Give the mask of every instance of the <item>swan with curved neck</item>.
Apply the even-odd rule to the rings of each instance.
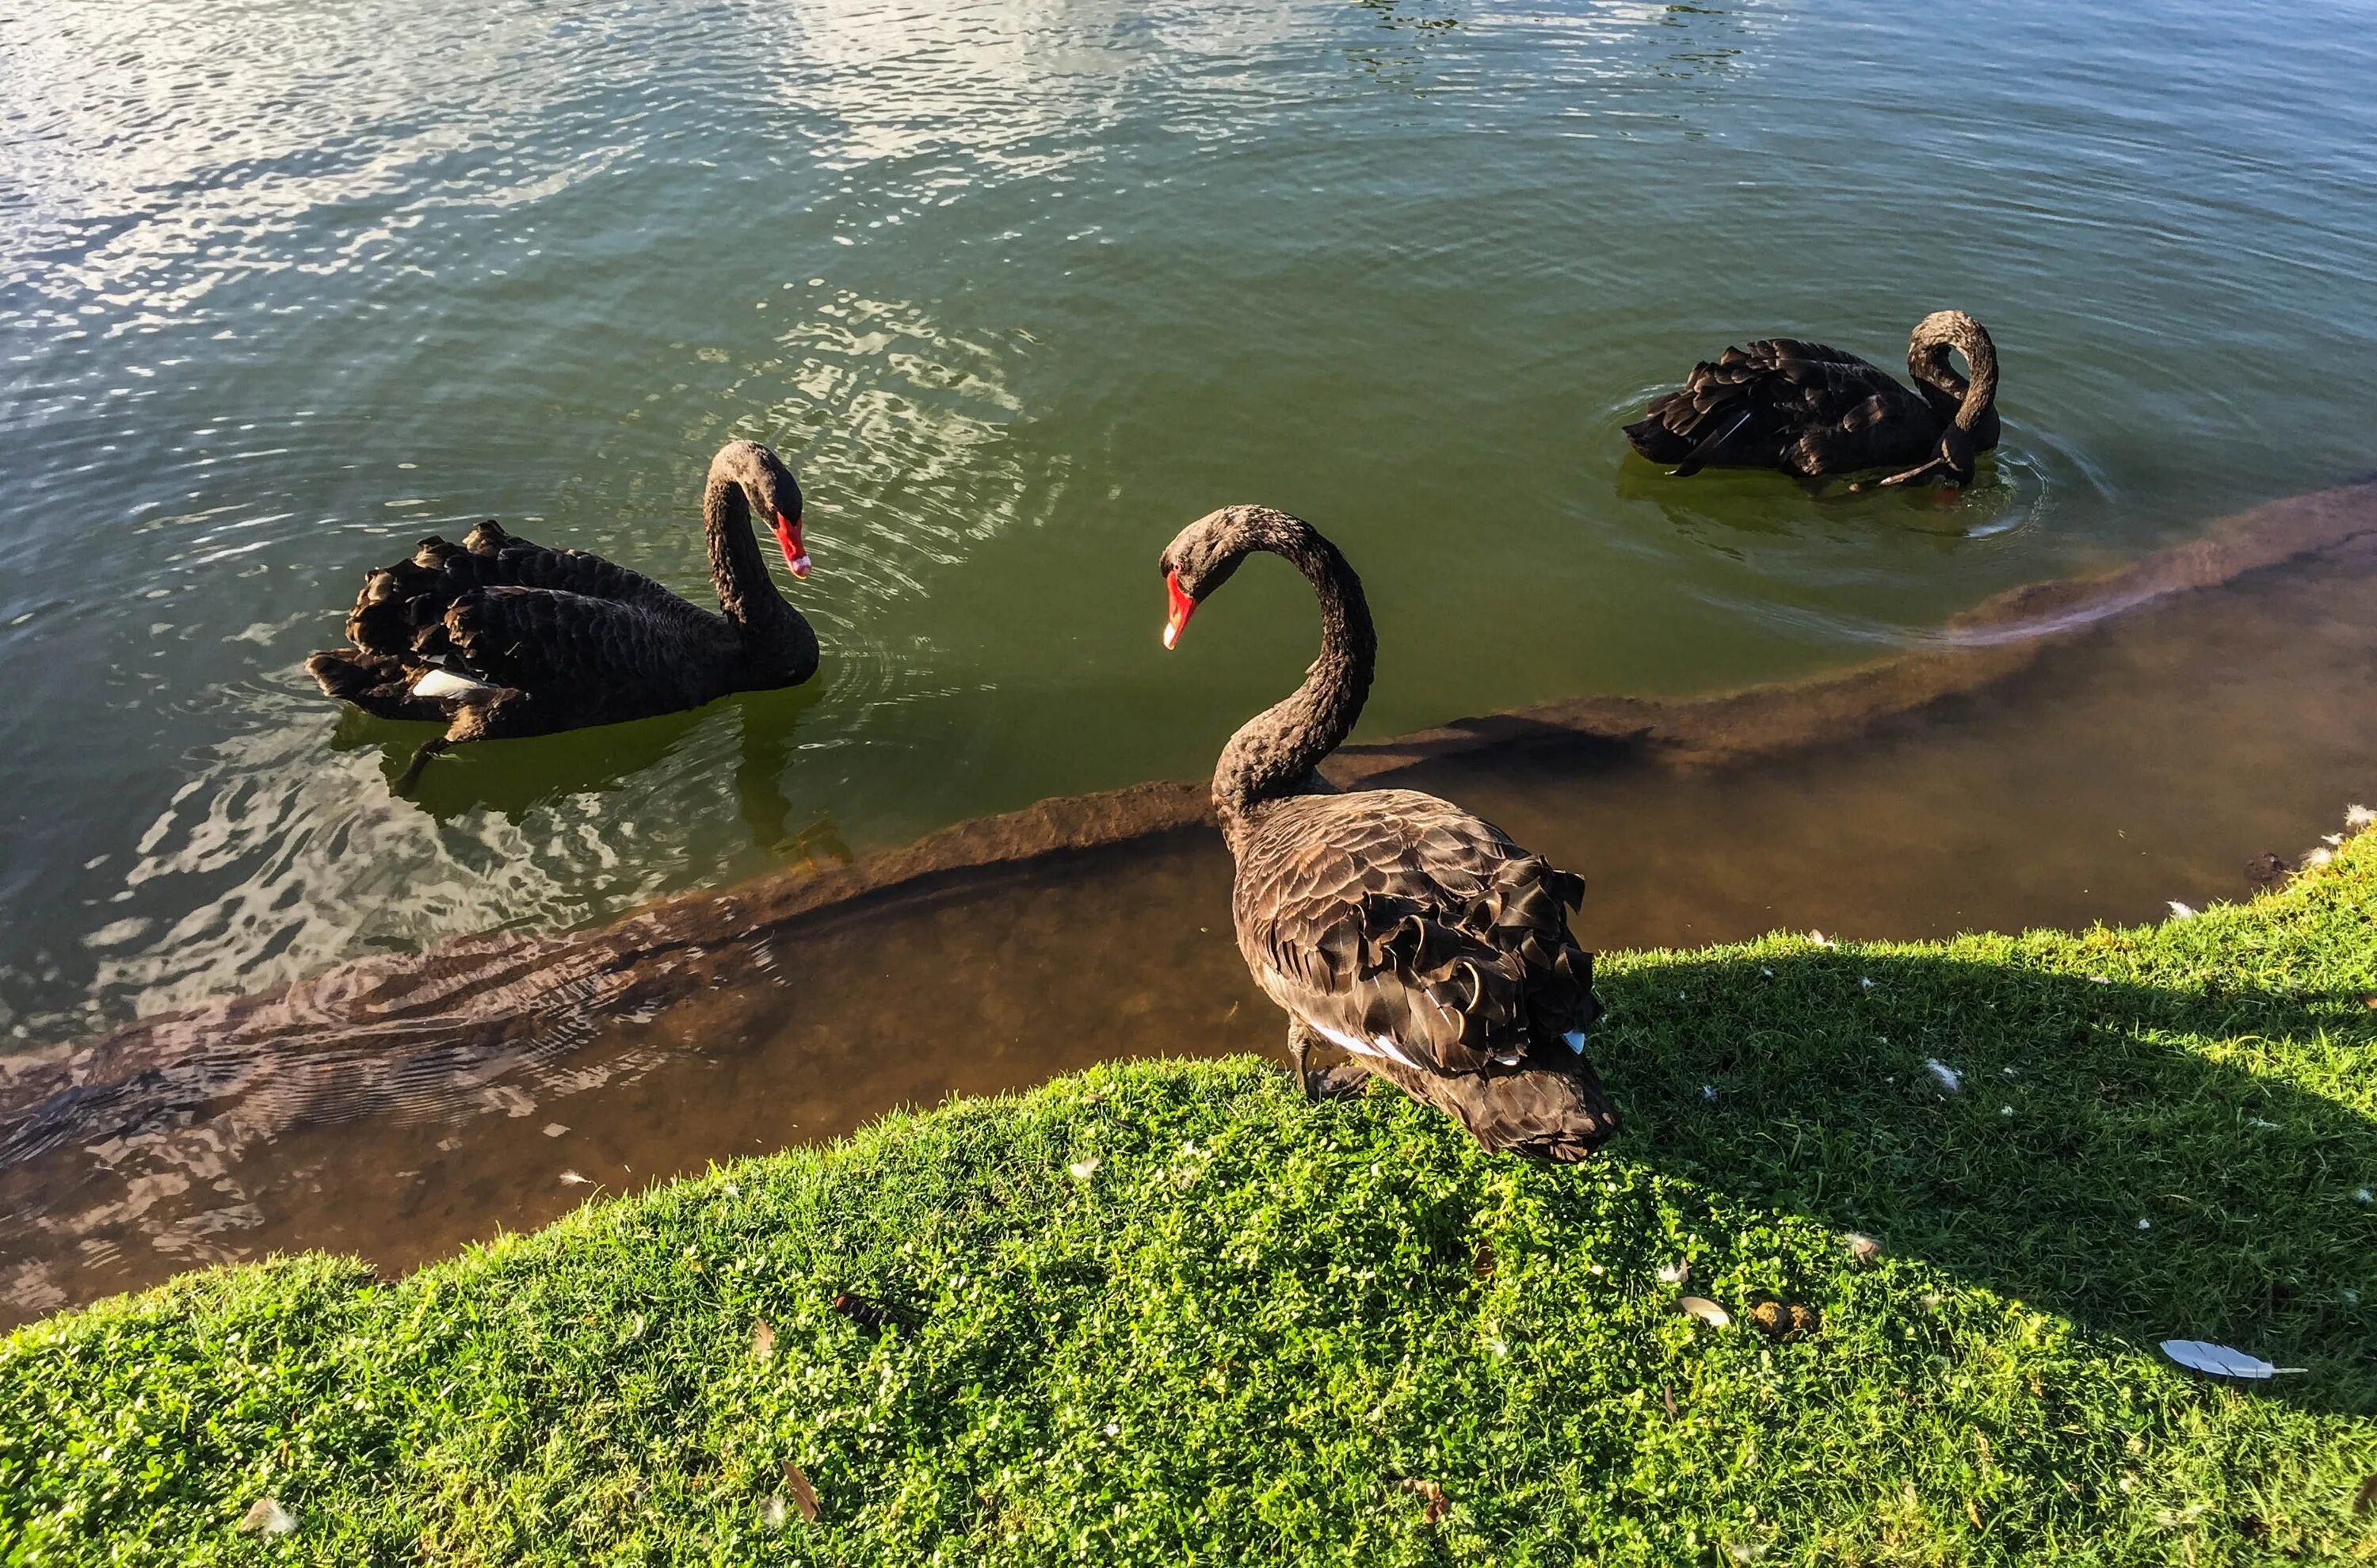
[[[1296,567],[1312,586],[1321,607],[1321,650],[1296,691],[1239,726],[1221,754],[1212,781],[1213,799],[1225,833],[1236,843],[1252,811],[1268,801],[1320,788],[1314,769],[1348,736],[1366,702],[1375,668],[1376,637],[1360,581],[1336,547],[1302,521],[1266,507],[1242,506],[1221,509],[1182,533],[1165,556],[1170,611],[1163,640],[1167,650],[1175,646],[1197,604],[1225,582],[1249,553],[1274,553]]]
[[[1214,807],[1234,857],[1233,919],[1239,948],[1258,985],[1286,1011],[1297,1081],[1309,1093],[1307,1056],[1314,1043],[1332,1044],[1415,1098],[1454,1115],[1483,1145],[1559,1160],[1583,1159],[1615,1132],[1619,1120],[1583,1050],[1600,1009],[1592,990],[1592,955],[1576,945],[1565,920],[1582,898],[1583,882],[1520,847],[1498,828],[1442,799],[1407,789],[1336,793],[1315,771],[1357,722],[1373,676],[1377,641],[1360,581],[1338,549],[1305,521],[1270,508],[1239,505],[1208,514],[1177,535],[1161,557],[1170,604],[1163,642],[1177,648],[1192,615],[1254,553],[1279,555],[1307,577],[1320,604],[1321,649],[1296,691],[1241,725],[1224,748],[1212,779]]]
[[[1992,339],[1979,322],[1959,310],[1927,315],[1910,335],[1907,361],[1913,391],[1868,361],[1821,343],[1787,339],[1764,340],[1698,365],[1682,388],[1652,399],[1643,417],[1625,427],[1634,449],[1684,477],[1711,466],[1771,467],[1810,479],[1885,468],[1898,470],[1878,483],[1893,486],[1933,479],[1966,485],[1974,477],[1977,454],[1997,446],[2001,429],[1995,407],[2000,370]],[[1965,355],[1970,377],[1955,372],[1950,352]]]
[[[447,733],[419,748],[398,787],[407,789],[429,759],[454,745],[587,727],[695,708],[730,692],[795,686],[815,675],[820,651],[812,627],[775,587],[751,522],[766,517],[790,573],[804,580],[811,569],[803,533],[803,498],[795,478],[773,451],[756,441],[730,440],[712,458],[702,494],[702,518],[718,611],[695,605],[647,577],[582,551],[548,548],[511,535],[490,519],[456,545],[432,536],[408,559],[369,573],[345,626],[351,647],[315,654],[306,665],[325,692],[384,718],[443,722]]]

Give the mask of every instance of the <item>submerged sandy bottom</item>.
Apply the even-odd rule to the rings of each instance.
[[[1278,1051],[1284,1025],[1248,981],[1226,928],[1228,863],[1192,784],[1051,803],[853,865],[670,903],[613,928],[559,937],[499,936],[344,968],[273,997],[236,999],[7,1068],[0,1095],[0,1313],[14,1322],[202,1263],[307,1247],[346,1251],[398,1269],[503,1229],[538,1226],[589,1196],[848,1129],[895,1106],[1017,1087],[1113,1056]],[[1352,750],[1332,769],[1344,783],[1392,782],[1459,798],[1589,881],[1578,935],[1595,948],[1701,944],[1790,926],[1864,938],[2131,920],[2250,891],[2247,862],[2269,851],[2293,856],[2335,825],[2344,802],[2376,796],[2377,486],[2357,485],[2271,505],[2110,578],[2010,593],[1951,626],[1934,648],[1815,683],[1682,703],[1583,700]]]

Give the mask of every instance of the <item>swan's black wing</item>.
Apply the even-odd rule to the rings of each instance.
[[[1774,467],[1810,477],[1918,460],[1938,434],[1938,421],[1925,401],[1867,360],[1821,343],[1778,338],[1753,342],[1748,350],[1728,347],[1717,361],[1699,364],[1682,388],[1652,399],[1644,418],[1625,426],[1635,450],[1686,475],[1708,465]]]
[[[1296,797],[1267,807],[1240,849],[1233,907],[1240,944],[1260,984],[1292,1013],[1349,1050],[1441,1073],[1515,1065],[1549,1047],[1573,1059],[1598,1010],[1591,992],[1591,960],[1568,933],[1565,913],[1582,900],[1583,882],[1521,848],[1490,824],[1440,799],[1416,792],[1386,790]]]
[[[460,545],[434,536],[423,541],[410,558],[369,573],[345,627],[349,640],[363,652],[403,657],[419,652],[424,638],[434,640],[449,609],[467,593],[495,587],[543,589],[633,607],[662,617],[703,616],[707,614],[651,579],[583,551],[552,549],[511,535],[491,520],[473,528]]]
[[[638,604],[550,589],[500,585],[466,592],[451,603],[435,632],[416,640],[422,652],[495,686],[567,702],[573,712],[573,726],[695,706],[726,689],[715,676],[732,652],[733,634],[722,616],[709,616],[707,623]]]

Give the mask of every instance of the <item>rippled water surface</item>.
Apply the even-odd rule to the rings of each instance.
[[[1583,691],[1691,691],[1820,669],[1926,638],[1949,614],[2010,584],[2130,558],[2240,506],[2367,470],[2377,318],[2377,36],[2358,6],[2132,8],[2023,0],[1957,17],[1908,0],[1862,6],[968,0],[522,4],[516,0],[54,0],[0,18],[0,1025],[22,1046],[464,931],[579,924],[669,890],[852,852],[1050,794],[1201,772],[1234,723],[1292,680],[1311,649],[1309,601],[1284,570],[1249,570],[1167,661],[1153,556],[1180,522],[1221,502],[1260,497],[1320,521],[1366,572],[1386,649],[1367,735]],[[828,644],[818,683],[639,725],[484,748],[435,765],[416,804],[386,785],[423,731],[340,716],[302,676],[369,566],[485,516],[707,592],[694,493],[711,449],[738,433],[775,442],[803,475],[818,570],[796,595]],[[1732,339],[1805,331],[1894,365],[1916,317],[1953,304],[1987,320],[2004,353],[2006,443],[1966,495],[1812,496],[1773,475],[1667,482],[1623,451],[1617,426],[1644,394]]]

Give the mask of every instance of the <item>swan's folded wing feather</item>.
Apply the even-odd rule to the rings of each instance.
[[[638,605],[564,592],[512,586],[498,586],[465,593],[449,606],[439,626],[443,644],[425,651],[451,654],[465,668],[500,685],[534,694],[544,691],[627,694],[670,688],[681,682],[689,664],[681,627]]]
[[[695,620],[715,616],[639,573],[582,551],[553,549],[510,535],[491,519],[474,527],[460,545],[435,535],[423,540],[408,558],[368,573],[345,628],[351,643],[363,652],[388,656],[418,653],[441,635],[436,631],[456,603],[471,592],[499,587],[545,589],[637,607],[660,617]]]
[[[661,615],[710,614],[647,576],[583,550],[549,548],[508,533],[491,519],[466,534],[459,557],[451,560],[449,569],[459,578],[469,578],[472,586],[508,586],[543,588],[635,605]]]
[[[1515,1064],[1547,1046],[1572,1055],[1562,1037],[1592,1023],[1591,961],[1568,934],[1565,913],[1582,899],[1582,881],[1521,849],[1490,825],[1444,801],[1408,791],[1374,791],[1294,799],[1275,806],[1242,848],[1234,904],[1242,947],[1278,1001],[1338,1042],[1436,1071],[1459,1072]]]
[[[1833,427],[1873,397],[1898,389],[1884,371],[1859,357],[1819,342],[1787,338],[1754,341],[1747,349],[1729,347],[1715,360],[1699,364],[1681,388],[1651,400],[1644,418],[1626,427],[1630,440],[1641,453],[1661,462],[1710,461],[1720,454],[1695,449],[1711,437],[1737,461],[1753,458],[1762,462],[1810,430]]]

